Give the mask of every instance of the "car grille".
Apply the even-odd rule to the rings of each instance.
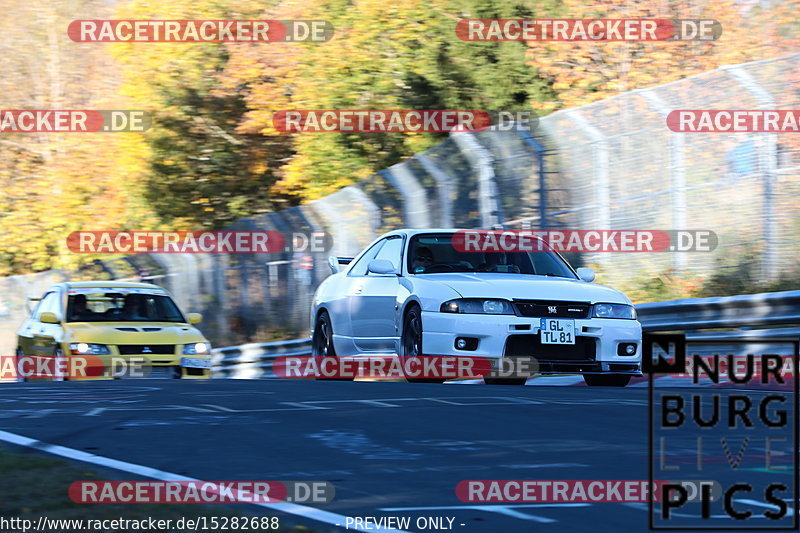
[[[175,350],[175,345],[161,345],[151,344],[149,345],[118,345],[118,350],[121,355],[159,354],[174,354]]]
[[[542,344],[538,335],[510,335],[506,342],[504,357],[533,357],[540,361],[594,361],[596,357],[596,338],[577,336],[575,345]]]
[[[172,366],[153,366],[149,367],[145,373],[145,378],[154,379],[171,379],[177,377],[179,371],[176,367]]]
[[[513,304],[519,316],[530,317],[569,318],[585,318],[589,316],[590,304],[587,302],[576,302],[533,300],[526,300],[514,299]]]

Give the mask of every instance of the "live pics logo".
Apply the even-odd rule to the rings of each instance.
[[[800,341],[794,340],[750,338],[746,340],[687,339],[682,335],[645,333],[643,341],[643,368],[649,375],[649,483],[666,479],[681,480],[659,484],[659,494],[649,496],[650,530],[796,530],[800,475],[798,469],[798,357]],[[691,495],[687,489],[693,483],[696,488]]]

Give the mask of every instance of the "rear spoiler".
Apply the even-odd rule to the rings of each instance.
[[[341,271],[340,267],[348,265],[353,261],[354,257],[342,257],[330,256],[328,259],[328,264],[331,269],[333,274],[335,274]]]

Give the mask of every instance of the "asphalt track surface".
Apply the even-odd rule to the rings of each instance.
[[[559,479],[648,480],[648,388],[642,387],[613,388],[412,384],[408,383],[247,380],[178,381],[132,380],[111,382],[21,383],[0,385],[0,417],[2,430],[53,444],[204,480],[325,480],[337,487],[333,502],[311,506],[350,517],[412,516],[410,531],[424,531],[414,526],[416,518],[429,516],[453,518],[453,532],[497,532],[648,531],[647,504],[627,503],[580,503],[464,504],[454,496],[457,483],[470,479]],[[345,531],[334,526],[283,515],[287,523],[303,523],[319,531]],[[281,514],[245,505],[259,514]],[[137,479],[121,473],[116,479]],[[728,524],[719,518],[710,525]],[[750,526],[767,522],[755,519]],[[195,512],[187,505],[187,517]],[[768,393],[750,393],[754,398]]]

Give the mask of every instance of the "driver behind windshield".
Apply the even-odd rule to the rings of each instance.
[[[96,313],[88,308],[86,295],[82,294],[78,294],[71,297],[71,309],[69,317],[69,321],[91,321],[92,318],[96,316]]]
[[[145,320],[149,319],[146,312],[144,299],[142,295],[136,294],[126,294],[122,313],[125,318],[129,320]]]
[[[433,255],[431,249],[425,246],[420,246],[416,248],[414,258],[412,262],[412,273],[423,273],[427,268],[433,264]]]

